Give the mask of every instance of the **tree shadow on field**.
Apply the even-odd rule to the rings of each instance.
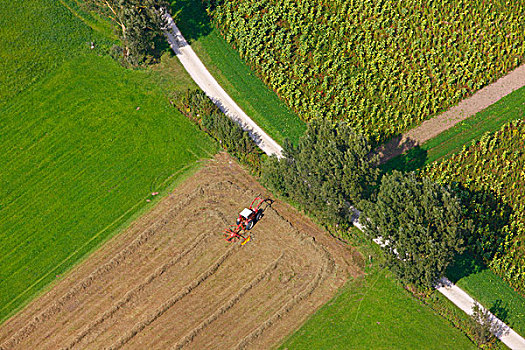
[[[494,314],[497,317],[504,322],[508,321],[507,320],[508,314],[508,310],[503,303],[501,299],[497,299],[492,307],[489,308],[490,312]]]
[[[409,150],[405,153],[395,157],[384,163],[379,166],[383,174],[387,174],[392,172],[393,170],[397,170],[403,172],[408,172],[420,169],[425,165],[427,158],[427,150],[422,149],[420,146],[415,146]]]
[[[486,264],[480,259],[475,256],[473,252],[469,251],[465,253],[455,257],[454,261],[447,269],[446,275],[451,282],[456,283],[461,279],[470,275],[475,274],[487,269]]]
[[[467,239],[467,251],[463,254],[456,257],[454,261],[447,270],[447,275],[451,281],[456,282],[462,278],[481,271],[487,269],[487,263],[491,261],[498,248],[505,239],[504,229],[510,222],[513,209],[490,191],[468,189],[463,184],[457,183],[452,183],[451,185],[454,191],[465,207],[465,219],[470,220],[471,224],[469,231],[470,235]]]
[[[175,0],[171,2],[171,13],[173,14],[175,23],[182,33],[185,38],[190,44],[199,38],[207,35],[211,32],[213,28],[209,17],[206,11],[206,4],[200,0]]]
[[[427,151],[421,148],[416,140],[399,134],[391,135],[382,134],[378,136],[378,141],[370,143],[374,150],[371,152],[379,157],[380,168],[383,174],[389,173],[395,170],[406,172],[416,170],[424,166],[427,159]],[[384,142],[381,140],[387,140]]]

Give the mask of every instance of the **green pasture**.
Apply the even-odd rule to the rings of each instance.
[[[428,307],[415,299],[396,282],[388,270],[375,267],[364,277],[349,281],[343,289],[328,303],[319,310],[296,332],[292,335],[281,345],[279,349],[438,349],[448,348],[455,349],[472,349],[476,348],[465,335]]]
[[[176,14],[176,22],[179,28],[194,50],[210,72],[222,87],[243,110],[261,127],[281,145],[286,137],[296,143],[306,129],[306,125],[295,113],[291,112],[275,93],[271,90],[260,80],[240,57],[237,51],[230,46],[221,36],[219,32],[210,21],[200,0],[173,0],[172,12]]]
[[[45,0],[7,1],[1,0],[0,6],[0,105],[5,104],[11,98],[45,76],[64,62],[78,55],[86,54],[90,49],[90,42],[95,42],[99,45],[107,45],[108,39],[85,24],[57,1],[53,0]]]
[[[61,2],[52,0],[2,1],[0,8],[0,98],[0,322],[2,322],[101,243],[117,232],[123,224],[149,208],[156,199],[150,193],[159,191],[162,196],[173,183],[200,165],[200,160],[210,157],[217,149],[209,138],[171,106],[166,96],[168,92],[195,86],[174,57],[166,55],[156,67],[139,70],[125,69],[104,53],[103,47],[109,46],[113,40],[85,23],[104,23],[82,17],[82,12],[71,13]],[[97,42],[97,50],[89,49],[89,41]],[[68,0],[68,6],[74,5],[76,1]]]

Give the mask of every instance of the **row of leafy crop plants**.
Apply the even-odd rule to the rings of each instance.
[[[355,214],[352,205],[363,211],[360,220],[368,237],[381,240],[386,264],[404,284],[416,289],[424,290],[434,286],[457,255],[467,250],[481,257],[516,289],[523,291],[523,267],[525,263],[522,243],[525,238],[523,214],[525,153],[525,121],[513,122],[494,135],[487,136],[451,159],[419,172],[402,173],[397,171],[381,176],[376,155],[371,157],[371,145],[363,135],[356,132],[347,122],[339,121],[315,120],[308,124],[307,130],[296,145],[286,142],[283,146],[285,156],[281,159],[265,156],[245,132],[227,117],[200,91],[188,91],[173,97],[173,101],[177,108],[212,136],[226,149],[261,177],[262,182],[277,194],[289,199],[332,230],[345,232],[351,224]]]
[[[374,143],[382,141],[413,126],[455,103],[519,65],[525,54],[525,32],[522,27],[525,3],[520,1],[441,0],[370,1],[340,0],[335,1],[247,0],[210,1],[210,13],[225,39],[237,49],[241,56],[282,99],[305,120],[327,117],[337,120],[345,119]]]

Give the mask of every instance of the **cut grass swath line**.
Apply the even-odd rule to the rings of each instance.
[[[121,250],[107,263],[98,267],[95,271],[91,273],[84,279],[73,287],[65,294],[60,298],[55,301],[52,305],[33,318],[33,320],[17,332],[8,340],[2,345],[2,349],[12,347],[28,336],[42,323],[62,308],[63,304],[81,291],[92,284],[94,280],[109,272],[128,256],[134,253],[137,248],[143,244],[158,231],[157,229],[162,227],[166,224],[158,224],[164,222],[165,218],[177,211],[182,207],[186,206],[191,200],[200,195],[200,191],[202,187],[194,189],[193,193],[186,197],[184,201],[173,207],[145,230],[125,248]]]
[[[180,291],[179,293],[159,307],[154,313],[147,316],[142,322],[138,323],[122,337],[109,347],[109,349],[114,350],[121,348],[145,328],[155,321],[180,300],[189,294],[203,282],[215,273],[228,257],[229,257],[241,246],[237,245],[232,245],[218,260],[196,279]]]
[[[208,233],[203,233],[195,239],[192,245],[164,264],[156,269],[153,273],[148,276],[144,281],[134,288],[130,290],[116,303],[108,310],[107,310],[97,319],[86,327],[69,345],[64,348],[64,350],[69,350],[79,343],[96,327],[101,324],[106,320],[110,318],[119,310],[128,303],[141,291],[148,285],[170,268],[182,260],[185,256],[196,248],[200,244],[204,242],[209,237]]]
[[[282,252],[279,257],[272,262],[260,273],[240,290],[227,302],[191,331],[184,336],[171,350],[179,350],[192,341],[201,331],[212,323],[220,316],[225,313],[230,309],[249,291],[258,284],[271,273],[271,271],[275,269],[280,261],[284,257],[284,252]]]

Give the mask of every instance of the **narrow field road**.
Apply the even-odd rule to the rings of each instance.
[[[225,114],[241,125],[243,129],[247,130],[260,148],[266,153],[270,155],[274,154],[279,157],[282,157],[282,149],[280,145],[271,138],[250,118],[241,109],[222,88],[212,76],[187,42],[169,14],[165,14],[170,28],[165,33],[172,48],[186,70],[197,84]],[[471,310],[474,300],[466,293],[447,279],[445,279],[446,283],[443,283],[436,289],[466,313],[471,315]],[[494,335],[512,349],[521,350],[525,350],[525,339],[518,334],[500,320],[494,316],[493,322],[497,322],[500,327],[501,331]],[[353,222],[356,227],[363,230],[356,217]],[[522,66],[523,72],[525,74],[525,66]],[[506,94],[499,97],[498,99],[506,95]],[[525,85],[525,81],[521,84]]]
[[[168,23],[168,29],[165,34],[171,47],[182,64],[192,78],[197,84],[206,94],[221,110],[225,114],[240,125],[244,130],[248,132],[257,145],[267,154],[282,157],[282,147],[260,128],[233,100],[222,88],[215,79],[209,72],[185,39],[170,15],[166,12],[165,16]]]
[[[442,278],[439,285],[435,288],[441,293],[450,300],[463,311],[469,315],[472,315],[472,311],[475,301],[473,298],[446,278]],[[509,327],[506,324],[491,313],[491,323],[495,325],[495,332],[498,339],[511,349],[521,350],[525,349],[525,339]],[[486,310],[482,307],[483,310]]]
[[[423,122],[420,126],[414,128],[408,131],[403,135],[395,137],[388,142],[378,148],[376,151],[380,158],[381,164],[433,138],[442,132],[452,127],[461,121],[468,118],[485,109],[507,95],[525,85],[525,65],[521,65],[493,83],[483,88],[443,113]]]

